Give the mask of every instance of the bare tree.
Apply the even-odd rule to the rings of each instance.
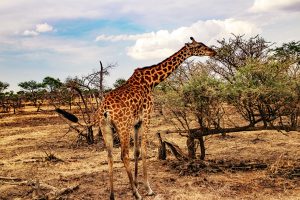
[[[61,109],[56,109],[61,115],[71,121],[76,123],[78,125],[73,125],[69,122],[70,130],[77,132],[79,137],[84,137],[89,145],[94,143],[94,130],[96,122],[94,116],[100,104],[105,91],[105,85],[104,83],[105,77],[109,75],[109,70],[116,66],[112,64],[110,64],[105,67],[104,68],[100,60],[100,71],[95,71],[85,76],[72,78],[68,78],[65,85],[70,91],[74,95],[73,97],[77,110],[80,114],[80,117],[78,117]]]

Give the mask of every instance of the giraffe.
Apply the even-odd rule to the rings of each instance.
[[[144,181],[147,191],[147,195],[155,195],[149,184],[147,173],[146,152],[147,151],[146,146],[147,135],[149,131],[149,125],[150,115],[153,105],[153,101],[152,92],[154,87],[164,80],[187,58],[193,56],[214,56],[216,52],[202,43],[195,41],[193,37],[189,37],[192,41],[191,43],[187,43],[177,52],[168,58],[158,64],[147,67],[139,68],[135,69],[133,75],[120,87],[113,90],[107,94],[97,112],[97,117],[106,147],[108,160],[109,172],[110,196],[110,200],[114,199],[113,174],[113,158],[112,154],[113,150],[113,133],[117,132],[119,136],[121,145],[121,158],[125,167],[133,194],[136,199],[142,199],[142,198],[137,189],[138,183],[137,179],[138,171],[138,160],[140,153],[142,158],[143,176]],[[129,157],[130,137],[131,133],[134,133],[134,159],[135,163],[134,178],[132,174]]]

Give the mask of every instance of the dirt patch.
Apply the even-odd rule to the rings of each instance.
[[[19,114],[19,115],[15,117],[11,120],[5,121],[4,119],[0,124],[3,127],[14,127],[18,126],[22,127],[31,127],[45,125],[50,125],[59,124],[63,122],[63,120],[54,115],[49,115],[46,117],[45,118],[45,114],[37,114],[37,115],[33,117],[29,115],[26,117],[21,117],[23,116]]]
[[[300,181],[299,177],[300,163],[300,136],[299,132],[291,132],[283,134],[276,131],[261,131],[237,134],[227,134],[226,137],[214,136],[206,137],[205,141],[207,154],[205,162],[196,161],[190,162],[179,162],[170,154],[165,162],[157,160],[158,141],[155,134],[158,129],[164,130],[171,127],[163,122],[163,118],[153,118],[149,140],[149,175],[152,188],[157,194],[151,197],[145,196],[146,191],[142,184],[142,170],[139,170],[139,190],[144,199],[160,200],[228,199],[300,199]],[[48,113],[21,113],[17,115],[0,115],[0,199],[31,199],[54,198],[53,191],[65,191],[59,195],[57,199],[109,199],[108,172],[105,149],[100,144],[88,145],[84,143],[77,143],[77,135],[73,133],[65,134],[68,128],[58,116],[50,112]],[[114,178],[116,199],[133,199],[124,167],[120,158],[120,148],[114,148]],[[175,134],[168,137],[185,151],[185,139]],[[5,178],[12,178],[6,181]]]

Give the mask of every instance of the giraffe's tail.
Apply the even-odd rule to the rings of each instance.
[[[64,117],[72,122],[76,123],[78,122],[78,118],[73,114],[59,108],[56,108],[55,111],[60,114]]]

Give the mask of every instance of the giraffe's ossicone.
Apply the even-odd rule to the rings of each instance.
[[[214,56],[216,52],[202,43],[196,41],[191,37],[192,43],[187,43],[177,52],[168,58],[158,64],[152,66],[136,69],[131,77],[120,87],[108,93],[105,97],[97,113],[97,118],[107,150],[108,156],[110,192],[110,199],[114,199],[113,174],[113,158],[112,154],[113,148],[113,132],[117,132],[119,136],[121,145],[121,157],[125,167],[133,193],[136,199],[142,199],[142,198],[137,189],[138,159],[141,149],[144,182],[147,190],[147,195],[153,195],[154,193],[150,187],[147,175],[146,152],[146,145],[147,135],[149,131],[149,125],[150,115],[153,105],[152,91],[154,87],[167,78],[183,61],[192,56]],[[135,168],[134,176],[132,175],[129,156],[130,135],[134,131],[134,146]]]

